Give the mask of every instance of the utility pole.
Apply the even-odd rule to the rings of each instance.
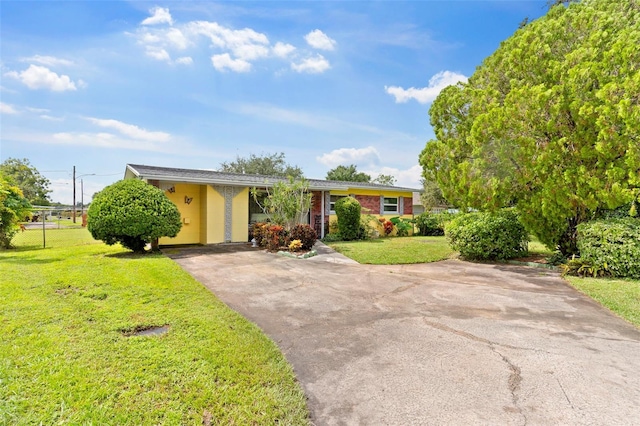
[[[73,166],[73,203],[72,212],[73,222],[75,225],[76,221],[76,168],[77,167]]]
[[[81,180],[81,221],[84,227],[84,210],[83,191],[83,179],[79,179]]]

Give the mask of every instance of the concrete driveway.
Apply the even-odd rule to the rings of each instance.
[[[182,249],[171,257],[236,311],[261,327],[281,348],[306,392],[314,425],[504,424],[509,425],[587,424],[608,425],[640,424],[640,331],[568,286],[554,271],[507,265],[476,264],[453,260],[421,265],[391,266],[360,265],[323,248],[323,254],[307,260],[290,259],[240,245]]]

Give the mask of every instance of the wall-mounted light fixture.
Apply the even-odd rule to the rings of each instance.
[[[186,204],[190,204],[192,202],[193,198],[194,197],[189,197],[185,195],[185,199],[184,200]]]

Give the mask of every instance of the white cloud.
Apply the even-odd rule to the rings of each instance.
[[[145,19],[140,23],[143,25],[153,25],[167,23],[172,26],[173,20],[170,13],[168,8],[155,7],[149,10],[152,16]]]
[[[407,169],[401,169],[390,167],[383,167],[370,170],[362,170],[366,173],[371,175],[372,177],[380,174],[391,175],[397,179],[395,186],[406,187],[418,189],[422,187],[421,181],[422,175],[422,169],[420,165],[415,165]]]
[[[378,150],[372,146],[358,149],[354,148],[343,148],[337,149],[316,158],[317,161],[328,167],[335,167],[339,165],[360,164],[374,165],[380,163],[380,158]]]
[[[64,121],[64,117],[56,117],[45,114],[38,116],[41,118],[50,121],[55,121],[59,122],[60,121]]]
[[[292,45],[286,43],[278,42],[273,46],[272,50],[275,56],[282,58],[285,58],[294,51],[297,49]]]
[[[224,49],[228,49],[236,58],[246,61],[265,57],[269,55],[269,41],[266,35],[247,28],[240,30],[233,30],[220,25],[215,22],[199,21],[188,24],[188,30],[194,34],[208,37],[213,46]]]
[[[172,28],[167,31],[165,35],[167,40],[174,46],[178,49],[183,50],[189,47],[190,43],[191,44],[187,37],[180,30],[176,28]]]
[[[11,105],[1,102],[0,103],[0,113],[5,114],[18,114],[18,111]]]
[[[94,147],[114,149],[121,149],[138,150],[169,153],[176,150],[175,148],[165,144],[160,144],[157,142],[145,140],[133,140],[129,138],[124,138],[107,132],[93,133],[67,132],[54,133],[49,143],[87,147]]]
[[[14,78],[20,81],[32,90],[39,89],[47,89],[59,92],[69,90],[73,91],[77,90],[75,83],[66,75],[59,75],[45,67],[36,65],[30,65],[28,69],[21,72],[12,71],[5,73],[5,76]]]
[[[171,135],[169,133],[157,131],[148,131],[137,126],[125,123],[117,120],[109,119],[101,119],[88,117],[85,119],[92,123],[104,128],[111,128],[116,130],[122,134],[131,138],[154,142],[167,142],[171,139]],[[113,138],[113,135],[109,136]]]
[[[211,60],[214,68],[219,71],[247,72],[253,69],[253,62],[260,59],[269,58],[289,59],[291,69],[300,73],[322,73],[331,68],[330,62],[318,53],[311,57],[307,50],[307,55],[294,55],[297,49],[294,45],[283,42],[271,44],[267,35],[250,28],[233,29],[212,21],[191,21],[184,24],[168,27],[149,27],[143,26],[154,23],[169,22],[170,16],[168,9],[154,8],[152,17],[145,20],[133,35],[139,44],[144,47],[146,55],[154,59],[171,64],[193,64],[192,56],[178,55],[175,51],[183,51],[198,46],[204,40],[209,41],[209,48],[212,52]],[[310,45],[318,49],[331,50],[335,48],[336,42],[319,30],[314,30],[304,37]]]
[[[151,46],[147,46],[146,51],[146,55],[152,58],[160,61],[171,62],[171,58],[168,52],[164,49]]]
[[[214,55],[211,57],[212,63],[215,69],[219,71],[225,71],[228,69],[237,72],[247,72],[251,70],[251,64],[243,59],[232,59],[228,53],[218,55]]]
[[[181,57],[175,60],[176,63],[186,65],[190,65],[193,63],[193,59],[190,57]]]
[[[39,113],[47,113],[51,111],[49,109],[39,108],[29,107],[24,108],[30,112]]]
[[[315,29],[309,33],[304,37],[308,44],[312,47],[318,49],[331,51],[335,49],[336,41],[329,37],[319,29]]]
[[[314,57],[310,57],[305,59],[298,63],[291,63],[291,68],[295,71],[301,73],[309,73],[313,74],[322,73],[327,70],[331,68],[329,61],[325,59],[322,55],[319,54]]]
[[[385,91],[389,94],[395,97],[396,103],[404,103],[414,98],[418,103],[425,104],[433,101],[443,89],[448,86],[453,85],[459,82],[467,82],[468,78],[462,74],[449,71],[441,71],[433,76],[429,81],[428,86],[423,88],[416,88],[412,87],[408,89],[404,89],[396,86],[385,86]]]
[[[64,59],[58,58],[51,56],[34,55],[34,56],[23,58],[21,60],[22,62],[37,63],[48,66],[52,67],[61,66],[73,66],[74,62]]]

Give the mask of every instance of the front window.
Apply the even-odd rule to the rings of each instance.
[[[338,200],[345,197],[344,195],[330,195],[330,214],[335,214],[335,205]]]
[[[393,214],[398,213],[398,198],[396,197],[385,197],[384,200],[383,210],[385,214]]]

